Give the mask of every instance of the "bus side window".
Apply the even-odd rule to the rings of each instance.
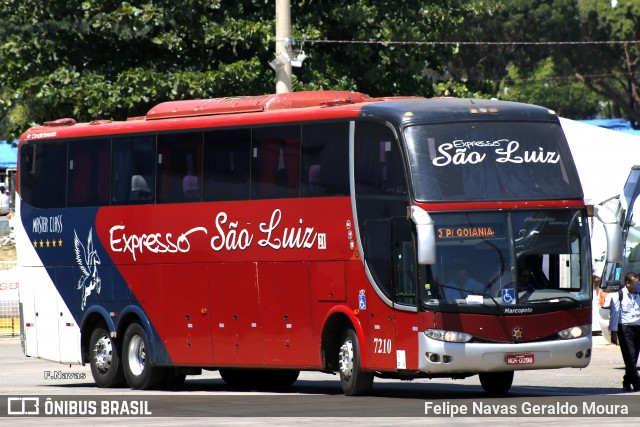
[[[251,199],[282,198],[299,197],[300,169],[300,126],[282,126],[270,128],[260,128],[253,131],[252,149],[251,192]]]
[[[22,173],[20,177],[21,195],[26,203],[39,208],[54,208],[66,206],[66,174],[67,168],[66,164],[67,144],[63,142],[52,142],[48,141],[45,143],[25,144],[20,148],[21,167]]]
[[[84,206],[97,206],[109,204],[110,185],[109,181],[110,171],[110,139],[101,139],[99,140],[88,140],[76,141],[69,143],[67,202],[69,207]]]
[[[202,142],[203,134],[199,132],[192,132],[188,133],[158,135],[158,155],[157,164],[158,176],[157,180],[158,192],[157,198],[159,203],[175,203],[200,200],[202,176]]]
[[[155,139],[155,135],[149,136],[123,137],[113,138],[112,149],[111,202],[114,205],[153,203],[155,192]]]
[[[208,201],[245,200],[249,198],[249,186],[251,131],[247,129],[204,132],[204,177],[203,200]]]
[[[324,123],[320,124],[303,125],[302,129],[301,166],[301,197],[336,196],[349,195],[349,154],[348,149],[349,123]]]
[[[404,175],[404,169],[400,150],[390,129],[380,123],[358,123],[358,139],[362,141],[357,150],[359,155],[356,161],[356,192],[365,195],[407,195],[407,190]]]

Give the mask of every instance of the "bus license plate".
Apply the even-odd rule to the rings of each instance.
[[[529,365],[534,364],[534,354],[508,354],[505,356],[506,364],[509,365]]]

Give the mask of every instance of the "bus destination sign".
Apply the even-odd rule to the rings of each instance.
[[[497,236],[497,229],[493,226],[453,226],[451,227],[441,227],[437,229],[437,236],[441,239],[447,239],[452,238],[456,239],[467,238],[491,238]]]

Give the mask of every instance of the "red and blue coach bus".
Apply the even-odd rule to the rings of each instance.
[[[517,370],[588,366],[591,353],[591,274],[587,208],[571,154],[556,114],[546,108],[491,100],[399,98],[371,98],[360,93],[327,91],[161,103],[144,115],[124,121],[97,120],[86,124],[62,118],[28,130],[19,142],[19,219],[22,226],[17,235],[21,281],[20,300],[24,354],[68,364],[89,364],[96,384],[109,388],[126,383],[135,390],[178,385],[189,375],[216,369],[228,384],[292,384],[303,370],[338,372],[345,395],[369,393],[375,377],[404,379],[477,376],[488,392],[507,392]]]

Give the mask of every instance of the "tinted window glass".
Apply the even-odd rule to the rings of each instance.
[[[250,159],[251,131],[247,129],[226,131],[208,132],[204,133],[204,191],[203,198],[207,201],[242,200],[249,198],[250,179]]]
[[[356,156],[355,171],[356,193],[363,195],[406,195],[406,189],[403,166],[399,147],[391,130],[383,125],[375,123],[358,123],[356,130]]]
[[[349,123],[334,123],[332,124],[323,124],[303,125],[302,130],[302,154],[301,197],[349,195]]]
[[[411,296],[415,293],[410,282],[403,276],[411,271],[411,265],[415,259],[414,255],[407,259],[407,265],[403,265],[403,251],[408,256],[412,249],[408,246],[402,248],[408,241],[401,231],[407,227],[401,227],[401,220],[406,221],[408,201],[406,190],[403,164],[398,144],[392,131],[383,124],[357,121],[355,129],[354,165],[357,218],[363,244],[366,264],[378,289],[391,300],[398,297],[397,301],[404,304],[415,303]],[[394,286],[398,294],[394,296]]]
[[[300,178],[300,126],[283,126],[279,127],[253,129],[252,151],[251,196],[254,199],[297,197]]]
[[[20,174],[21,196],[25,202],[40,208],[66,207],[66,161],[67,147],[65,142],[47,142],[45,143],[23,144],[20,150],[20,161],[21,169]]]
[[[435,298],[472,306],[481,302],[477,298],[484,296],[483,304],[508,304],[565,300],[591,300],[591,264],[580,262],[590,258],[588,220],[577,210],[540,210],[524,211],[508,212],[432,213],[436,234],[437,263],[431,266],[433,275],[427,299]]]
[[[564,134],[558,124],[540,123],[482,122],[410,126],[405,131],[416,200],[427,201],[486,201],[574,198],[582,198],[582,191]]]
[[[162,203],[171,203],[201,200],[202,180],[202,141],[203,135],[200,131],[196,133],[187,133],[163,135],[158,135],[157,183],[157,202]]]
[[[113,138],[112,159],[113,168],[112,175],[112,204],[132,204],[153,203],[155,191],[155,135],[150,136],[144,136]]]
[[[109,181],[110,171],[110,139],[100,139],[98,140],[88,140],[69,142],[68,167],[68,206],[97,206],[109,204],[110,185]]]

